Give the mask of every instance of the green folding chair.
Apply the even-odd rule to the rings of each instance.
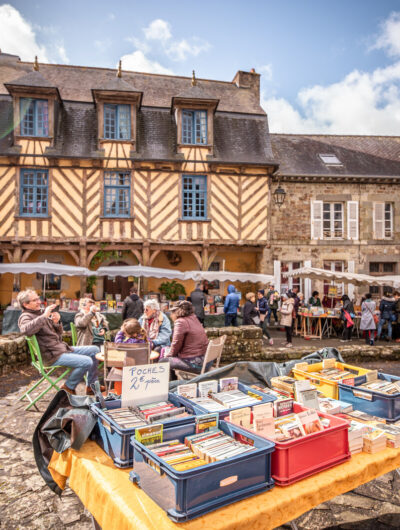
[[[51,367],[44,366],[38,342],[36,336],[34,335],[30,337],[25,337],[31,354],[32,364],[38,371],[42,377],[39,381],[35,383],[32,387],[19,398],[21,402],[26,396],[30,403],[25,409],[26,410],[30,409],[34,404],[37,409],[36,404],[47,392],[53,388],[57,391],[61,390],[56,384],[67,375],[71,370],[70,368],[62,367],[67,369],[56,379],[54,381],[50,376],[59,366],[49,366]],[[36,398],[32,400],[30,393],[38,387],[44,380],[51,384],[41,393]]]
[[[71,332],[72,346],[77,346],[77,332],[76,325],[72,322],[71,321],[70,326]]]

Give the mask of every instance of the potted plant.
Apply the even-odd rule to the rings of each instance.
[[[186,295],[186,291],[183,285],[179,283],[174,280],[170,281],[164,282],[159,286],[160,293],[164,294],[167,300],[175,301],[179,299],[179,295]]]

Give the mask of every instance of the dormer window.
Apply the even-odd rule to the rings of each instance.
[[[342,165],[342,163],[335,154],[319,154],[320,159],[327,165]]]
[[[49,133],[49,123],[48,100],[27,98],[20,98],[20,114],[21,118],[20,127],[20,132],[21,136],[30,136],[47,137]]]
[[[207,145],[207,110],[190,110],[184,109],[182,112],[182,144],[196,144]]]
[[[131,118],[130,120],[131,109],[130,105],[122,104],[104,104],[104,138],[108,139],[119,140],[131,139]]]

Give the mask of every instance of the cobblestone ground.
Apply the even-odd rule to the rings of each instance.
[[[31,440],[35,427],[46,407],[50,397],[39,402],[39,411],[24,411],[25,402],[17,402],[18,398],[37,376],[31,367],[27,367],[19,371],[0,377],[0,530],[29,529],[61,529],[90,530],[92,526],[89,515],[76,495],[67,487],[60,499],[47,487],[37,470],[32,451]],[[297,528],[307,530],[329,528],[374,530],[400,528],[400,474],[393,472],[319,506],[296,520]],[[384,367],[386,371],[399,372],[399,363]]]

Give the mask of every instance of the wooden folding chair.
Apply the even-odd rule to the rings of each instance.
[[[217,338],[210,340],[204,358],[202,368],[200,374],[181,370],[174,370],[178,380],[189,380],[197,376],[205,373],[207,365],[211,362],[215,362],[215,366],[213,366],[206,371],[209,371],[214,368],[218,368],[227,336],[224,335]]]
[[[35,334],[31,337],[25,337],[28,345],[32,361],[32,365],[36,368],[42,377],[39,381],[35,383],[32,387],[19,398],[21,402],[26,396],[30,403],[25,409],[26,410],[30,409],[34,404],[37,409],[36,403],[53,387],[57,392],[61,389],[56,384],[67,375],[71,370],[71,368],[67,368],[61,375],[54,380],[50,376],[56,369],[61,367],[61,365],[46,367],[43,363],[39,345]],[[51,385],[43,391],[39,396],[32,400],[30,393],[38,387],[43,381],[46,381]]]
[[[146,364],[150,364],[150,344],[127,344],[104,342],[104,381],[107,382],[108,368],[122,368],[125,366],[130,366]],[[97,355],[98,360],[102,358]]]

